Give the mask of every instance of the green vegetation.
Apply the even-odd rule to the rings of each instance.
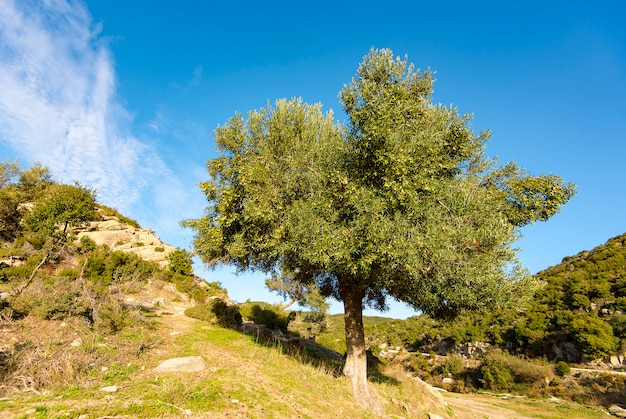
[[[228,303],[226,290],[218,283],[205,283],[192,275],[190,253],[179,249],[173,252],[165,269],[134,254],[111,250],[84,236],[77,241],[75,226],[86,226],[86,221],[102,216],[97,203],[92,204],[93,192],[76,185],[62,189],[40,165],[21,171],[15,162],[0,164],[0,196],[13,201],[0,216],[2,222],[15,227],[0,243],[0,411],[20,417],[107,416],[160,417],[192,413],[220,416],[230,415],[328,417],[328,412],[348,418],[375,417],[355,404],[341,375],[342,354],[346,352],[343,317],[319,311],[291,312],[263,302]],[[609,265],[622,270],[623,265],[609,263],[623,247],[614,245],[617,238],[609,241],[610,251],[599,248],[565,260],[586,269],[589,255],[608,272],[607,276],[598,271],[596,282],[587,278],[575,292],[557,297],[560,312],[541,312],[542,299],[533,303],[526,314],[509,311],[485,313],[480,317],[462,316],[452,324],[421,315],[404,321],[368,316],[364,320],[368,349],[368,378],[385,402],[384,409],[389,417],[419,416],[424,411],[451,418],[452,410],[433,403],[427,391],[411,377],[416,375],[433,384],[460,392],[488,389],[542,397],[554,396],[587,404],[623,403],[626,386],[622,377],[605,374],[580,374],[563,361],[555,364],[530,356],[539,353],[549,339],[555,339],[551,329],[554,316],[558,325],[570,325],[557,336],[576,346],[580,356],[623,344],[626,316],[620,310],[620,276],[610,272]],[[151,369],[166,357],[200,354],[211,366],[210,379],[204,374],[185,376],[152,374]],[[557,406],[536,401],[515,401],[515,412],[540,412],[545,418],[576,417],[600,417],[599,413],[569,402]],[[460,344],[482,340],[527,355],[523,358],[495,350],[471,362],[452,352]],[[283,341],[255,333],[247,335],[238,330],[244,316],[246,320],[295,334]],[[56,192],[64,190],[82,197],[72,208],[54,206]],[[170,316],[172,304],[179,304],[193,299],[193,306],[186,310],[187,318]],[[37,205],[46,216],[33,218],[28,224],[20,221]],[[417,353],[399,352],[395,357],[383,356],[394,345]],[[103,397],[102,386],[118,386],[120,391]],[[589,307],[582,298],[568,298],[575,294],[589,298]],[[171,291],[169,300],[154,296]],[[66,214],[81,214],[70,222]],[[542,293],[554,286],[549,281]],[[562,271],[575,274],[574,267]]]
[[[48,169],[37,164],[27,170],[20,170],[18,163],[5,162],[0,165],[0,222],[4,228],[0,246],[0,322],[3,330],[16,333],[0,343],[0,398],[24,386],[36,393],[40,388],[57,389],[97,371],[102,365],[133,353],[142,353],[154,339],[153,321],[139,308],[126,302],[124,296],[137,293],[150,282],[173,282],[198,301],[203,301],[211,295],[227,295],[217,283],[205,285],[188,270],[176,272],[159,267],[156,263],[142,260],[134,253],[112,251],[107,245],[98,245],[86,236],[76,239],[75,228],[88,228],[88,222],[99,220],[104,211],[107,217],[119,216],[117,212],[98,205],[95,200],[95,192],[78,184],[70,185],[59,184],[50,177]],[[103,351],[100,345],[118,340],[124,343],[114,350]],[[79,339],[80,350],[66,350],[74,338]],[[177,266],[184,265],[185,260],[179,257]],[[133,344],[138,337],[141,341]]]
[[[417,71],[409,61],[394,57],[390,50],[371,50],[360,65],[354,78],[338,93],[348,120],[344,126],[335,121],[331,113],[323,113],[320,105],[307,105],[298,100],[278,100],[274,106],[234,116],[215,131],[215,143],[220,155],[207,163],[210,179],[200,185],[209,205],[204,217],[183,223],[195,231],[194,247],[206,264],[229,263],[241,270],[250,269],[279,274],[281,278],[320,292],[343,302],[345,315],[346,363],[343,373],[351,378],[357,402],[377,411],[381,408],[366,381],[366,343],[362,315],[364,305],[384,309],[387,298],[394,298],[438,318],[452,318],[465,310],[494,309],[514,299],[517,306],[530,297],[540,284],[519,267],[513,246],[520,227],[550,218],[575,194],[575,187],[552,175],[533,176],[513,163],[502,165],[485,157],[485,146],[490,136],[488,132],[473,133],[470,115],[460,115],[455,108],[432,103],[433,73]]]
[[[242,323],[242,316],[237,306],[229,305],[219,298],[213,298],[204,303],[191,307],[185,310],[185,314],[190,317],[214,324],[217,324],[226,328],[239,329]]]

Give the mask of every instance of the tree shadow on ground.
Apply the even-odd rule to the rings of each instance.
[[[237,306],[227,304],[218,299],[202,306],[197,306],[192,309],[196,313],[186,312],[187,314],[202,320],[208,320],[209,314],[201,312],[208,309],[213,317],[215,323],[222,327],[236,330],[247,336],[255,343],[263,346],[276,348],[286,355],[303,364],[308,364],[327,372],[336,377],[343,377],[343,369],[345,362],[345,356],[310,339],[305,339],[287,331],[288,320],[284,322],[269,322],[270,324],[259,324],[252,322],[243,322]],[[399,384],[398,380],[384,372],[384,364],[368,350],[367,356],[368,364],[368,377],[370,381],[395,385]],[[253,307],[252,313],[254,318],[264,321],[271,320],[273,312],[261,308]]]
[[[327,372],[337,378],[343,376],[343,369],[345,362],[345,356],[310,339],[306,339],[280,329],[271,329],[264,325],[259,325],[252,323],[244,323],[239,331],[248,336],[257,344],[267,347],[277,348],[284,354],[304,364],[308,364]],[[368,379],[373,382],[400,385],[399,381],[392,376],[385,373],[385,365],[374,355],[368,349],[367,354],[367,369]]]

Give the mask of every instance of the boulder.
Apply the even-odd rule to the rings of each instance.
[[[613,405],[608,408],[609,413],[610,413],[614,416],[624,418],[626,418],[626,409],[616,405]]]
[[[188,356],[190,357],[173,358],[163,361],[153,370],[158,373],[171,372],[198,372],[203,370],[207,368],[207,365],[203,358],[199,356]]]

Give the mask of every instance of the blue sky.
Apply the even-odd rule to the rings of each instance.
[[[533,273],[560,262],[563,257],[594,247],[626,231],[626,100],[626,3],[620,1],[434,2],[401,1],[389,2],[235,2],[128,0],[0,0],[0,160],[18,158],[24,168],[37,161],[49,166],[55,177],[68,182],[77,180],[98,190],[99,200],[124,212],[174,246],[189,248],[193,234],[178,227],[179,220],[201,216],[206,203],[195,183],[207,179],[205,161],[215,156],[211,132],[236,112],[257,109],[284,97],[302,97],[305,102],[320,102],[344,119],[336,94],[348,82],[371,47],[390,49],[424,69],[436,70],[434,101],[457,106],[462,113],[474,113],[474,130],[491,129],[493,136],[486,151],[503,162],[514,160],[535,174],[553,173],[577,184],[579,193],[553,220],[523,229],[519,257]],[[207,279],[221,281],[235,301],[255,300],[278,301],[278,297],[264,290],[262,274],[234,277],[228,269],[206,272],[199,266],[196,271]],[[403,318],[414,313],[396,303],[386,315]]]

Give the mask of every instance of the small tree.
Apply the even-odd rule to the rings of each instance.
[[[25,224],[33,231],[41,232],[46,235],[52,235],[61,227],[61,233],[64,237],[69,226],[80,226],[95,218],[96,196],[95,191],[82,186],[78,183],[74,185],[54,184],[46,188],[42,196],[35,204],[31,211],[26,214],[24,218]]]
[[[574,187],[553,176],[531,176],[512,163],[501,168],[483,154],[488,131],[475,135],[469,127],[471,117],[459,115],[455,109],[431,103],[432,73],[415,71],[406,61],[394,57],[390,50],[372,50],[360,65],[356,77],[339,94],[349,121],[346,127],[335,123],[331,113],[323,114],[320,105],[306,105],[297,100],[278,100],[276,106],[247,113],[247,117],[237,114],[215,132],[215,143],[220,156],[207,162],[211,180],[200,184],[210,204],[204,217],[182,223],[195,230],[194,246],[202,260],[211,266],[222,263],[235,265],[239,270],[255,269],[267,272],[293,272],[293,280],[306,285],[315,283],[322,293],[343,302],[347,353],[344,374],[350,378],[357,401],[364,407],[383,413],[366,380],[366,352],[362,314],[364,304],[384,310],[388,296],[405,302],[422,311],[440,317],[452,317],[463,310],[497,306],[509,300],[523,300],[539,286],[518,264],[511,244],[518,236],[517,227],[548,218],[574,194]]]
[[[187,276],[193,275],[193,265],[191,253],[184,249],[177,248],[166,257],[169,262],[168,267],[169,271]]]
[[[9,185],[12,181],[19,173],[19,165],[17,161],[11,162],[7,159],[0,163],[0,189],[2,189]]]
[[[48,167],[42,165],[37,161],[33,166],[20,172],[17,183],[18,189],[20,192],[22,202],[34,201],[40,198],[46,189],[54,183]]]

